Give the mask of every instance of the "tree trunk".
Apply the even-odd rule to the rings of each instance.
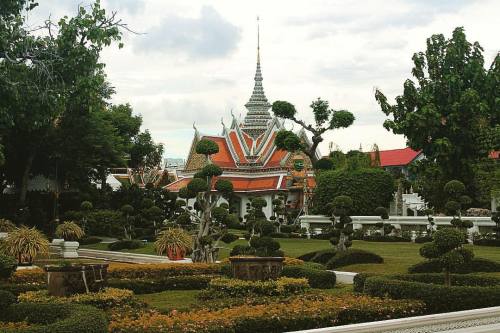
[[[26,203],[27,192],[28,188],[29,177],[33,162],[34,159],[36,154],[35,151],[31,151],[33,152],[30,152],[27,158],[24,168],[21,180],[20,189],[19,199],[18,203],[20,208],[24,207]]]
[[[445,275],[445,286],[450,287],[451,285],[451,279],[450,272],[447,270],[446,269],[444,273]]]
[[[215,249],[214,249],[212,244],[203,244],[202,240],[205,236],[209,236],[210,232],[211,220],[211,206],[210,193],[206,192],[200,196],[199,201],[202,208],[202,214],[198,231],[197,236],[194,241],[193,251],[192,258],[193,262],[197,262],[212,263],[216,261]]]
[[[342,232],[341,231],[339,238],[339,242],[337,246],[337,251],[342,252],[343,252],[347,251],[347,247],[345,245],[345,241],[349,238]]]

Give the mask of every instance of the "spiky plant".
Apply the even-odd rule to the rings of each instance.
[[[76,241],[84,237],[85,236],[85,232],[83,230],[79,225],[72,221],[66,221],[61,224],[57,226],[55,233],[56,237],[62,238],[68,241]]]
[[[171,253],[176,254],[184,253],[192,249],[192,245],[193,241],[192,236],[184,230],[180,228],[170,228],[160,232],[155,243],[155,247],[156,251],[159,255]]]
[[[0,232],[9,232],[13,231],[16,227],[14,223],[7,219],[0,218]]]
[[[26,263],[32,264],[37,255],[49,253],[49,242],[45,235],[35,228],[30,228],[23,226],[24,227],[17,228],[11,232],[9,234],[5,240],[4,246],[4,250],[9,254],[17,259],[19,264]]]

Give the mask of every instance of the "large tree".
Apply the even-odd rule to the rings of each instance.
[[[500,147],[500,106],[498,98],[500,86],[500,57],[498,53],[489,69],[485,68],[482,46],[467,41],[463,28],[456,28],[449,40],[440,33],[427,39],[427,48],[425,52],[418,52],[413,55],[414,66],[411,72],[415,80],[407,79],[404,84],[403,94],[398,96],[395,104],[390,104],[387,98],[380,90],[376,90],[375,97],[384,113],[389,117],[384,123],[384,127],[396,134],[403,134],[407,139],[407,144],[414,149],[423,151],[429,162],[421,165],[426,167],[425,173],[429,176],[430,164],[435,163],[438,169],[434,172],[441,175],[444,181],[452,179],[461,179],[469,188],[473,182],[474,175],[473,166],[479,160],[487,157],[490,151]]]
[[[314,124],[309,124],[302,120],[296,118],[297,112],[294,105],[285,101],[275,101],[272,106],[272,111],[276,116],[290,120],[299,125],[313,136],[311,138],[312,143],[309,145],[304,142],[303,138],[299,138],[294,132],[285,130],[278,132],[275,141],[276,146],[280,149],[290,151],[301,151],[309,157],[312,163],[316,163],[318,159],[316,153],[318,146],[324,139],[323,134],[330,130],[349,127],[355,120],[353,114],[345,110],[334,110],[330,108],[328,102],[319,98],[310,104],[314,117]]]

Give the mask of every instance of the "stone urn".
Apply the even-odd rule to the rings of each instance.
[[[231,269],[233,277],[238,279],[254,281],[276,279],[280,276],[282,271],[284,258],[282,257],[230,257],[229,259],[231,263]]]
[[[67,296],[80,293],[96,292],[102,289],[106,285],[108,264],[78,264],[74,265],[47,265],[44,268],[47,273],[48,294],[52,296]]]
[[[62,257],[70,259],[71,258],[78,258],[78,253],[77,251],[79,247],[79,242],[73,241],[66,241],[62,242],[61,247]]]

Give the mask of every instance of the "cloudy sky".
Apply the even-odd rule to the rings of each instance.
[[[103,53],[109,79],[117,91],[113,103],[130,103],[144,121],[144,128],[148,128],[156,141],[164,143],[167,157],[186,157],[193,134],[193,121],[202,133],[220,134],[222,117],[227,125],[231,120],[230,111],[243,118],[246,112],[244,105],[251,95],[256,57],[256,17],[260,15],[261,53],[265,92],[270,101],[286,100],[296,105],[300,118],[311,120],[310,102],[318,97],[328,100],[333,108],[350,110],[357,117],[354,126],[329,133],[320,149],[327,154],[330,141],[345,151],[363,146],[366,151],[376,142],[382,150],[405,147],[405,137],[392,135],[382,127],[384,117],[374,99],[374,88],[378,87],[392,99],[401,93],[404,80],[410,77],[412,53],[424,50],[426,38],[435,33],[444,33],[448,38],[455,27],[464,25],[469,41],[479,41],[485,50],[486,61],[489,65],[500,48],[498,36],[500,5],[499,0],[392,0],[370,1],[302,0],[298,1],[240,0],[203,1],[161,0],[101,0],[107,10],[117,10],[118,14],[138,35],[125,33],[123,50],[113,46]],[[89,5],[89,0],[40,0],[41,4],[29,21],[33,23],[49,15],[53,18],[75,14],[78,4]]]

